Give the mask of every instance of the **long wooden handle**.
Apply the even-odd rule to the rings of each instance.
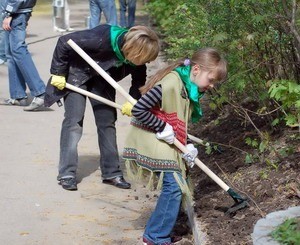
[[[136,102],[137,101],[126,92],[114,79],[97,64],[89,55],[76,44],[73,40],[69,39],[67,42],[83,59],[99,73],[104,79],[120,93],[132,104],[134,105]]]
[[[195,164],[202,170],[213,180],[220,186],[223,190],[228,191],[229,188],[230,190],[230,187],[224,182],[215,174],[199,159],[197,157],[195,160]],[[178,149],[184,153],[189,153],[189,152],[185,146],[179,141],[175,138],[174,143],[174,144]]]
[[[112,107],[114,107],[118,109],[122,109],[122,106],[110,100],[106,99],[102,97],[92,93],[80,88],[75,86],[68,83],[66,83],[66,88],[89,97],[106,104]]]

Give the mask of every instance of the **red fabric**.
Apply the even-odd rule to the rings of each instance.
[[[176,112],[172,113],[167,113],[163,111],[162,112],[159,108],[156,108],[151,110],[151,112],[157,117],[163,121],[166,122],[172,126],[175,133],[175,135],[176,139],[180,141],[182,144],[186,145],[187,134],[186,130],[186,126],[185,122],[178,119],[177,114]]]

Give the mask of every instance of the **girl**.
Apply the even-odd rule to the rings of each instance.
[[[170,234],[175,224],[178,214],[183,196],[186,197],[190,196],[186,180],[186,167],[182,157],[186,160],[188,164],[192,164],[198,153],[192,145],[188,146],[193,153],[183,156],[173,144],[175,135],[180,142],[186,145],[187,133],[187,125],[190,115],[193,122],[198,121],[202,115],[202,111],[199,104],[199,100],[207,89],[212,88],[216,82],[224,79],[227,73],[226,62],[214,48],[204,48],[194,53],[191,59],[182,59],[158,72],[146,85],[141,88],[142,96],[135,105],[132,110],[133,118],[131,124],[134,125],[130,128],[129,135],[126,141],[123,155],[126,160],[126,164],[129,176],[136,175],[140,177],[145,173],[150,173],[150,178],[148,188],[152,186],[153,180],[157,175],[159,177],[157,189],[162,185],[162,190],[155,209],[147,223],[143,238],[144,245],[166,245],[171,244]]]
[[[139,99],[141,95],[138,89],[145,84],[146,78],[146,63],[155,60],[159,51],[159,42],[156,33],[147,27],[143,26],[136,26],[129,29],[106,25],[100,25],[92,29],[74,32],[63,36],[59,38],[54,51],[51,67],[51,72],[52,76],[46,88],[45,105],[50,106],[61,98],[64,98],[65,117],[62,124],[60,143],[60,152],[58,174],[57,179],[62,187],[67,190],[77,190],[76,174],[78,165],[78,155],[77,146],[83,131],[83,124],[86,102],[86,97],[75,92],[65,89],[66,81],[70,83],[102,97],[115,101],[115,89],[111,86],[98,74],[75,52],[67,42],[70,38],[80,47],[117,81],[130,74],[132,78],[132,85],[129,92],[134,98]],[[117,114],[115,109],[94,100],[90,100],[94,114],[98,135],[98,142],[100,150],[100,166],[103,182],[120,188],[126,189],[130,189],[130,183],[126,182],[120,167],[119,156],[116,141],[116,135],[115,122],[117,118]]]

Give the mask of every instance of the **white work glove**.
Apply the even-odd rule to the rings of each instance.
[[[197,158],[198,152],[198,151],[193,144],[187,144],[186,147],[189,152],[184,154],[182,154],[182,158],[186,161],[189,167],[192,168],[194,166],[195,162],[194,163],[196,156]]]
[[[160,140],[163,140],[169,144],[173,144],[174,142],[175,134],[171,125],[167,123],[166,124],[166,125],[163,131],[161,132],[157,132],[156,134],[156,138]]]

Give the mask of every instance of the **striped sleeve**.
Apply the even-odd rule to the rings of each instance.
[[[156,117],[150,110],[154,107],[161,104],[162,100],[162,89],[161,85],[158,85],[154,87],[141,97],[138,101],[134,106],[132,110],[132,115],[136,118],[141,122],[151,128],[157,132],[161,132],[164,128],[165,126],[165,122]]]

